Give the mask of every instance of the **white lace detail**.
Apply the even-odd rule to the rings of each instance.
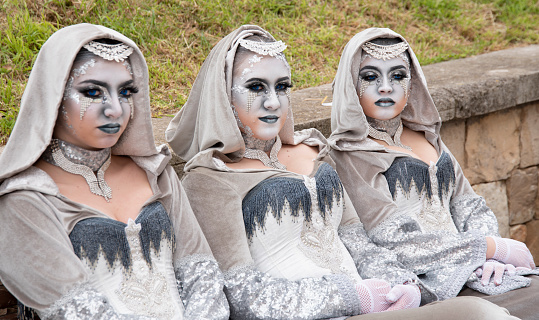
[[[129,219],[128,224],[125,230],[130,248],[132,260],[132,272],[124,278],[119,289],[116,293],[125,306],[134,313],[148,316],[171,319],[175,311],[171,303],[166,279],[164,275],[160,273],[152,271],[142,255],[142,249],[139,234],[142,226]]]
[[[432,193],[432,197],[424,196],[422,208],[418,215],[418,220],[425,232],[436,231],[442,229],[454,233],[459,233],[452,219],[448,208],[443,206],[441,200],[438,196],[439,187],[438,186],[438,180],[436,174],[438,169],[435,163],[431,163],[429,170],[429,175]]]
[[[327,220],[322,218],[320,211],[317,205],[313,205],[311,221],[304,220],[300,241],[298,247],[307,257],[320,267],[330,269],[335,274],[346,273],[346,269],[341,267],[343,260],[342,252],[338,244],[339,240],[337,232]],[[310,193],[313,204],[317,202],[316,179],[304,176],[305,184]]]

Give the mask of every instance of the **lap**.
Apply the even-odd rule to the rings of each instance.
[[[537,319],[537,315],[539,314],[539,296],[538,292],[539,288],[539,276],[527,276],[532,279],[531,286],[514,290],[499,295],[489,296],[468,288],[463,289],[459,294],[459,296],[471,296],[480,297],[497,305],[507,309],[510,313],[510,314],[522,319]]]
[[[507,310],[478,297],[458,297],[442,301],[434,302],[418,308],[362,315],[351,317],[346,319],[353,320],[392,320],[396,319],[403,320],[452,320],[456,319],[485,320],[519,320],[508,314]]]

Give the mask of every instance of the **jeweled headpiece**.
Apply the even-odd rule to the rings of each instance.
[[[123,61],[129,57],[133,53],[133,48],[122,43],[116,44],[107,44],[94,41],[90,41],[90,42],[82,47],[86,49],[96,55],[101,57],[106,60],[113,60],[117,62]]]
[[[243,39],[239,40],[239,44],[243,47],[249,50],[262,55],[268,55],[273,57],[282,52],[287,48],[287,45],[280,40],[275,42],[261,42]]]
[[[366,42],[362,47],[363,50],[371,56],[376,59],[387,60],[392,59],[397,57],[408,49],[409,47],[407,43],[403,42],[391,45],[380,45],[370,42]]]

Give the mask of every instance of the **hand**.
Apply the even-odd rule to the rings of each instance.
[[[508,275],[514,275],[516,270],[514,266],[510,264],[504,264],[497,261],[493,259],[489,259],[480,267],[475,270],[475,274],[479,277],[481,277],[481,284],[484,286],[488,285],[493,274],[494,274],[493,280],[496,287],[502,283],[503,276],[506,271]]]
[[[399,310],[419,307],[421,300],[421,296],[420,291],[418,286],[414,284],[408,284],[404,285],[398,285],[394,286],[386,296],[386,300],[393,303],[386,311]]]
[[[493,256],[491,257],[494,259],[503,262],[507,264],[511,264],[516,267],[524,267],[534,269],[535,265],[533,258],[529,250],[525,244],[521,242],[511,239],[495,237],[486,237],[492,239],[495,243],[496,248]]]
[[[378,279],[368,279],[366,280],[362,280],[356,285],[356,289],[359,295],[360,301],[360,313],[363,314],[385,311],[390,307],[391,303],[386,300],[386,296],[391,290],[391,284],[386,281]]]
[[[378,279],[370,279],[366,280],[363,280],[358,284],[356,286],[360,299],[361,308],[360,313],[365,314],[369,313],[387,311],[418,307],[420,303],[421,297],[419,287],[414,284],[398,285],[392,288],[390,283],[386,281]]]

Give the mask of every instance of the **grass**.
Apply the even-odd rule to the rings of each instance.
[[[101,24],[119,31],[131,38],[140,46],[147,60],[150,72],[153,116],[162,116],[177,112],[185,102],[200,66],[215,43],[241,24],[258,24],[289,45],[286,53],[293,70],[295,89],[331,82],[344,45],[357,32],[371,26],[388,27],[400,33],[410,42],[422,65],[518,46],[539,43],[539,3],[535,0],[393,0],[373,1],[369,0],[335,1],[299,0],[236,1],[210,0],[0,0],[0,143],[4,143],[10,134],[23,90],[37,52],[46,39],[59,28],[81,22]]]

